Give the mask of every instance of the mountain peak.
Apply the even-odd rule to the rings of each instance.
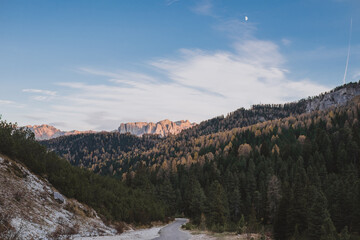
[[[53,126],[45,124],[41,124],[43,125],[30,125],[24,126],[27,128],[31,130],[35,135],[35,139],[38,140],[47,140],[58,137],[63,136],[78,134],[89,133],[95,133],[95,131],[79,131],[75,130],[69,131],[60,131],[62,130],[56,128]]]

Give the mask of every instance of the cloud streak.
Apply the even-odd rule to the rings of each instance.
[[[168,7],[169,6],[181,0],[166,0],[165,3]]]
[[[31,93],[43,94],[46,95],[51,96],[55,96],[56,94],[56,92],[54,91],[45,90],[37,89],[23,89],[22,92]]]
[[[211,1],[209,0],[204,0],[199,2],[198,1],[197,5],[192,8],[192,11],[196,13],[197,14],[208,16],[214,16],[213,9],[213,5]]]
[[[8,100],[0,100],[0,105],[6,105],[15,104],[15,102]]]
[[[45,90],[39,89],[23,89],[22,92],[33,94],[37,94],[35,95],[31,95],[31,99],[37,101],[43,102],[44,101],[49,101],[56,97],[57,93],[56,91]]]

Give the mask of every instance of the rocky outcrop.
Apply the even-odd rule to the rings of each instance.
[[[129,123],[122,123],[118,129],[119,133],[130,133],[138,136],[142,136],[144,134],[158,134],[163,137],[172,134],[178,134],[183,130],[191,127],[196,125],[195,123],[191,123],[187,120],[183,121],[184,120],[173,122],[167,119],[156,123],[139,122]],[[47,140],[63,136],[74,135],[78,134],[91,133],[97,133],[94,131],[79,131],[75,130],[71,131],[62,131],[50,125],[42,124],[44,125],[35,125],[33,126],[29,125],[25,127],[29,129],[35,134],[35,139],[40,141],[43,140]]]
[[[35,125],[33,126],[29,125],[25,127],[29,129],[35,134],[35,139],[38,140],[47,140],[58,137],[62,136],[66,136],[70,135],[88,133],[95,133],[95,131],[79,131],[75,130],[69,131],[62,131],[54,127],[49,125],[44,124],[42,125]]]
[[[44,125],[35,125],[33,126],[29,125],[25,127],[29,129],[35,134],[35,138],[38,140],[45,140],[61,136],[65,135],[64,134],[64,132],[52,126],[43,124]]]
[[[344,105],[353,98],[358,95],[360,95],[360,83],[351,83],[344,85],[337,88],[328,93],[322,94],[314,98],[310,99],[307,100],[306,111],[306,112],[310,112],[318,110],[324,110],[334,106],[340,106]]]
[[[123,122],[117,130],[121,133],[130,133],[138,136],[142,136],[144,134],[157,134],[163,137],[167,136],[170,134],[177,134],[181,132],[182,130],[187,129],[196,125],[195,123],[190,123],[188,120],[184,121],[184,120],[173,122],[167,119],[156,123],[148,122],[150,123],[144,122],[124,123]]]
[[[20,239],[24,240],[39,239],[73,239],[73,236],[81,237],[105,235],[114,235],[116,230],[108,226],[103,222],[94,209],[73,199],[66,198],[45,179],[34,174],[27,167],[16,161],[0,154],[0,239]]]

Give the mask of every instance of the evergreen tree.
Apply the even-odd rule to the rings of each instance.
[[[206,198],[202,188],[201,188],[200,184],[197,179],[192,178],[189,182],[188,188],[186,192],[187,208],[187,212],[188,216],[192,219],[194,223],[198,225],[201,221],[201,217],[205,210],[205,206]]]
[[[347,226],[345,226],[341,232],[340,237],[340,239],[338,240],[350,240],[350,234],[349,234]]]
[[[225,192],[222,186],[218,181],[215,181],[210,185],[209,189],[208,198],[207,196],[208,202],[207,216],[208,226],[209,226],[213,229],[219,230],[221,229],[217,229],[218,227],[223,228],[227,220],[228,212],[228,208],[226,196]]]
[[[309,216],[308,229],[308,233],[309,239],[336,239],[336,231],[334,226],[330,218],[329,211],[328,213],[326,199],[322,192],[318,192],[314,203],[311,207]]]

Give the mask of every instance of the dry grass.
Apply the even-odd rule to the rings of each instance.
[[[73,201],[68,201],[65,207],[65,209],[75,214],[85,218],[86,216],[87,218],[87,215],[85,211],[78,206],[78,204],[77,204]]]

